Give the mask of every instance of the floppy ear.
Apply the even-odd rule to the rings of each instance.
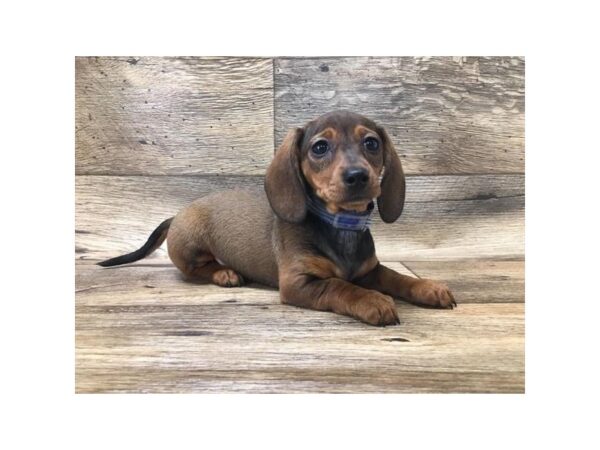
[[[381,183],[381,194],[377,199],[379,214],[384,222],[389,223],[396,221],[401,214],[403,209],[405,198],[405,179],[400,160],[388,134],[382,127],[378,127],[377,131],[383,141],[384,151],[384,174]]]
[[[305,219],[307,209],[304,183],[301,177],[299,166],[299,150],[300,142],[303,136],[303,129],[295,128],[289,131],[280,147],[276,151],[274,157],[267,170],[264,185],[268,200],[275,214],[283,220],[289,222],[298,223]]]

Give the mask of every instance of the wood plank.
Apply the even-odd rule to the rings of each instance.
[[[349,109],[363,114],[385,126],[391,136],[402,159],[407,174],[504,173],[524,173],[524,120],[525,94],[524,59],[516,57],[423,58],[403,57],[351,57],[347,58],[276,58],[275,63],[275,125],[276,143],[281,142],[287,130],[334,109]]]
[[[273,154],[273,73],[272,60],[268,58],[174,58],[78,57],[76,61],[76,174],[202,174],[206,173],[263,174]]]
[[[423,309],[397,301],[402,324],[396,327],[374,328],[342,316],[300,309],[280,304],[277,290],[251,285],[247,287],[226,289],[212,285],[184,282],[173,265],[144,264],[106,269],[87,262],[76,263],[76,392],[446,392],[524,392],[524,305],[516,303],[470,304],[462,301],[454,311]],[[461,272],[464,266],[441,262],[440,266]],[[493,282],[480,286],[489,291],[499,288]],[[479,264],[491,274],[493,262]],[[407,273],[400,263],[390,263],[394,269]]]
[[[409,261],[403,262],[411,271],[420,277],[442,280],[450,286],[454,295],[459,303],[520,303],[524,302],[525,285],[524,260],[454,260],[452,261]]]
[[[183,364],[175,370],[149,366],[142,369],[128,364],[117,368],[102,366],[102,360],[92,367],[81,365],[77,367],[76,393],[259,393],[263,394],[276,393],[292,394],[297,393],[499,393],[524,394],[524,374],[511,372],[480,372],[476,371],[428,372],[401,370],[389,367],[361,368],[357,371],[351,370],[320,369],[314,365],[308,369],[296,368],[292,371],[281,370],[276,367],[259,370],[248,368],[225,370],[186,369]],[[191,353],[189,357],[202,358],[203,347]],[[358,360],[355,364],[361,364],[369,361]],[[236,352],[231,357],[238,357]]]
[[[76,300],[76,391],[82,392],[524,392],[524,329],[522,304],[461,304],[456,310],[430,310],[398,302],[402,324],[396,327],[374,328],[342,316],[281,305],[274,290],[228,289],[174,282],[174,269],[133,267],[101,271],[90,264],[79,265]]]
[[[407,201],[404,214],[396,224],[384,224],[376,216],[372,229],[379,259],[391,261],[521,257],[524,253],[524,175],[474,175],[470,176],[439,176],[435,177],[413,176],[407,179]],[[77,176],[76,181],[76,256],[81,259],[100,259],[131,251],[141,246],[154,228],[162,221],[196,198],[213,191],[239,186],[261,187],[262,177],[137,177]],[[166,254],[163,248],[152,257],[164,259]]]

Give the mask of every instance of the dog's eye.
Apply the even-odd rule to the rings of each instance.
[[[364,144],[365,148],[369,151],[374,151],[378,150],[379,146],[379,142],[375,138],[371,137],[367,137],[364,141]]]
[[[327,141],[321,140],[312,145],[312,153],[318,156],[323,156],[329,149],[329,145]]]

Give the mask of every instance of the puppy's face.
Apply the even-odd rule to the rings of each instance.
[[[384,139],[375,123],[360,115],[345,111],[337,111],[320,117],[305,126],[302,140],[300,144],[300,168],[303,176],[316,196],[322,200],[331,213],[342,211],[364,211],[372,199],[379,197],[381,193],[380,178],[384,165]]]
[[[383,221],[387,223],[395,222],[402,212],[405,198],[405,180],[400,160],[386,131],[367,118],[348,111],[334,111],[309,122],[302,128],[292,128],[287,134],[267,170],[265,178],[265,190],[272,209],[279,218],[287,222],[298,223],[303,221],[307,212],[307,193],[316,195],[324,202],[331,213],[342,211],[364,211],[373,198],[377,198],[378,210]]]

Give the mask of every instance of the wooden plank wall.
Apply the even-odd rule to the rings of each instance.
[[[102,58],[76,58],[76,258],[97,259],[137,248],[160,221],[176,213],[185,203],[212,190],[241,185],[259,185],[275,147],[290,126],[297,126],[329,110],[340,108],[352,109],[372,118],[388,128],[408,176],[407,204],[402,218],[392,226],[376,221],[373,231],[381,260],[444,260],[462,258],[522,258],[524,253],[524,60],[520,58],[232,58]],[[161,249],[153,258],[165,258],[165,251]]]
[[[273,91],[272,60],[251,58],[76,58],[76,175],[192,175],[220,174],[237,175],[244,174],[261,175],[271,158],[273,143]]]

